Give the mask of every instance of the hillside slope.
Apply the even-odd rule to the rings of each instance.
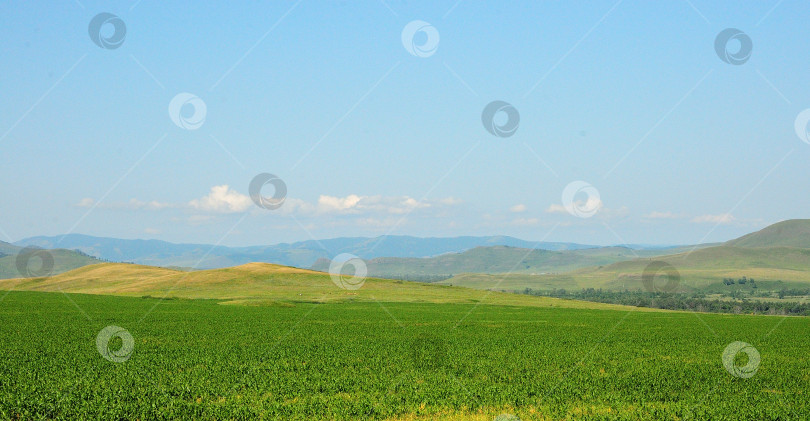
[[[605,247],[575,250],[556,251],[540,250],[502,246],[479,247],[459,253],[450,253],[428,258],[399,258],[391,257],[377,258],[366,261],[368,272],[371,276],[405,279],[433,281],[464,273],[485,273],[492,274],[507,273],[530,274],[561,273],[587,267],[607,265],[616,262],[628,260],[641,256],[654,256],[681,251],[682,248],[635,250],[624,247]],[[322,258],[311,269],[327,272],[330,261]]]
[[[534,274],[518,269],[506,274],[462,273],[439,283],[482,289],[522,290],[528,288],[541,290],[560,289],[602,288],[615,290],[643,288],[641,279],[645,269],[653,261],[665,261],[678,271],[683,289],[700,289],[715,284],[721,284],[724,278],[738,279],[744,276],[766,282],[777,283],[776,289],[791,286],[805,288],[810,287],[810,219],[778,222],[761,230],[721,244],[710,244],[693,247],[680,247],[661,250],[627,250],[634,254],[633,258],[611,253],[615,248],[601,248],[575,251],[571,252],[590,257],[613,258],[615,262],[605,265],[593,265],[558,274]]]
[[[16,246],[12,244],[6,242],[0,241],[0,255],[4,255],[15,254],[23,247]]]
[[[53,259],[52,274],[58,274],[88,265],[100,263],[101,261],[97,259],[72,250],[58,249],[44,251]],[[17,256],[23,248],[7,243],[0,242],[0,279],[17,278],[29,276],[29,273],[21,273],[17,266],[18,265]],[[43,262],[38,257],[33,257],[29,259],[29,269],[35,272],[39,270]]]
[[[810,284],[810,249],[783,247],[774,247],[757,249],[726,246],[719,246],[693,252],[660,257],[653,259],[669,263],[680,273],[682,284],[689,287],[701,288],[709,284],[722,282],[723,278],[738,278],[745,276],[764,281],[782,280]],[[601,284],[608,287],[636,288],[641,286],[641,275],[650,262],[650,258],[617,263],[601,268],[593,268],[572,274],[589,284]]]
[[[784,281],[810,288],[810,249],[783,247],[757,248],[745,248],[726,246],[717,246],[678,254],[629,260],[615,263],[601,267],[589,267],[562,274],[542,275],[516,274],[503,275],[461,274],[440,283],[482,289],[522,290],[528,288],[543,290],[560,289],[601,288],[615,290],[629,289],[634,290],[642,288],[642,275],[649,264],[654,261],[662,261],[668,263],[678,271],[683,289],[703,288],[711,284],[721,283],[724,278],[740,278],[744,276],[762,281]]]
[[[787,247],[810,248],[810,219],[798,219],[794,220],[788,220],[771,225],[761,230],[727,242],[726,245],[734,247],[759,248],[770,247]]]
[[[0,280],[0,290],[57,291],[73,293],[223,300],[228,303],[250,305],[270,305],[275,303],[363,301],[398,302],[471,303],[528,306],[618,309],[627,309],[620,306],[498,293],[487,293],[465,288],[368,278],[359,290],[345,290],[337,287],[328,274],[313,271],[263,263],[253,263],[231,268],[188,272],[131,264],[105,263],[88,266],[55,276],[46,278]]]

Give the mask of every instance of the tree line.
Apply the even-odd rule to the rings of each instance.
[[[772,302],[742,299],[738,300],[730,300],[708,299],[698,294],[691,295],[681,294],[665,294],[636,291],[607,291],[600,289],[588,288],[577,291],[568,291],[564,289],[558,289],[541,291],[527,288],[521,292],[528,295],[544,296],[632,306],[674,310],[684,310],[717,313],[788,315],[810,316],[810,303],[798,302]]]

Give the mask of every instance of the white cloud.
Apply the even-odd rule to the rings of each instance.
[[[361,210],[372,212],[379,212],[393,214],[405,214],[418,209],[431,207],[432,205],[427,202],[421,202],[408,196],[394,197],[373,196],[369,197],[364,197],[362,201],[358,203]]]
[[[94,199],[90,198],[82,198],[75,206],[79,207],[88,208],[92,207],[95,203],[96,203]]]
[[[143,231],[148,234],[159,234],[162,232],[158,229],[152,228],[147,228]]]
[[[420,201],[407,196],[362,196],[353,194],[343,197],[320,195],[316,203],[311,203],[300,199],[288,198],[280,209],[281,213],[288,214],[294,213],[306,216],[331,215],[403,215],[419,209],[435,207],[445,207],[461,202],[456,199],[447,198],[436,201]]]
[[[275,213],[279,215],[289,215],[293,214],[308,217],[327,215],[361,215],[371,218],[383,218],[394,215],[404,215],[424,209],[434,209],[435,217],[451,207],[463,203],[460,199],[449,197],[433,200],[418,200],[408,196],[363,196],[355,194],[350,194],[344,197],[320,195],[315,203],[295,198],[286,198],[285,202]],[[221,214],[246,212],[254,208],[254,203],[250,197],[235,190],[226,185],[212,186],[207,195],[184,203],[167,203],[154,201],[146,202],[134,198],[129,201],[109,204],[98,204],[93,198],[84,198],[74,206],[89,207],[97,206],[109,209],[136,210],[157,210],[170,208],[201,212],[188,220],[193,223],[203,222],[203,213],[217,213]]]
[[[400,221],[394,218],[387,218],[383,219],[373,218],[360,218],[355,222],[359,226],[369,228],[388,228],[396,226]]]
[[[630,212],[629,208],[627,206],[623,206],[617,209],[611,208],[601,207],[597,216],[603,218],[610,219],[623,218],[628,216]]]
[[[527,209],[527,207],[523,204],[518,204],[516,205],[511,207],[510,210],[511,212],[516,213],[521,213],[526,211]]]
[[[199,210],[223,213],[228,213],[243,212],[249,209],[252,204],[251,198],[232,189],[227,185],[213,186],[208,195],[200,199],[196,199],[189,202],[189,206],[195,209]]]
[[[593,216],[599,219],[618,219],[627,217],[631,211],[625,205],[618,208],[607,208],[599,198],[588,198],[588,200],[579,200],[567,206],[560,204],[551,204],[545,211],[546,213],[555,214],[575,215],[579,212],[590,214],[597,210]]]
[[[511,221],[513,225],[522,226],[534,226],[538,225],[540,221],[539,220],[538,218],[517,218]]]
[[[571,209],[575,208],[583,210],[587,212],[594,210],[600,210],[604,208],[604,204],[599,198],[593,197],[587,197],[589,198],[585,201],[580,200],[573,203]]]
[[[353,194],[342,198],[324,195],[321,195],[318,200],[318,208],[326,212],[334,211],[338,212],[351,210],[351,209],[356,207],[361,200],[361,197]]]
[[[569,213],[567,209],[562,205],[558,204],[552,204],[546,210],[547,213],[560,213],[565,214]]]
[[[649,214],[645,215],[644,214],[644,218],[651,219],[676,219],[681,218],[681,216],[668,211],[664,212],[654,211]]]
[[[694,223],[704,223],[725,224],[729,224],[735,221],[736,219],[731,213],[725,213],[727,214],[707,215],[703,215],[695,217],[691,221]]]
[[[422,207],[430,207],[431,205],[429,204],[420,202],[412,198],[408,197],[406,198],[399,203],[404,206],[406,210],[409,209],[417,208]]]
[[[298,213],[311,216],[330,214],[357,214],[403,215],[421,209],[452,206],[461,202],[457,199],[447,198],[431,201],[420,201],[408,196],[363,196],[352,194],[344,197],[338,197],[326,195],[322,195],[318,198],[317,203],[313,204],[297,199],[288,199],[282,207],[287,213]]]
[[[450,206],[454,206],[463,203],[462,199],[452,197],[448,197],[446,198],[440,199],[438,202],[443,205]]]

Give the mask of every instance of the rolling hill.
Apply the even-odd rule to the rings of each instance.
[[[53,259],[52,273],[57,274],[65,272],[73,269],[92,264],[100,263],[100,260],[73,250],[57,249],[46,251]],[[0,279],[13,278],[28,276],[28,273],[20,273],[17,264],[17,256],[23,248],[4,242],[0,242]],[[32,258],[31,263],[33,270],[38,270],[41,261],[37,258]]]
[[[682,286],[687,289],[701,289],[713,284],[720,284],[725,277],[737,279],[744,276],[756,279],[761,286],[768,282],[785,281],[785,286],[810,287],[810,249],[804,249],[784,247],[759,249],[740,248],[727,246],[718,246],[679,254],[622,261],[601,267],[591,267],[560,274],[537,275],[516,273],[508,274],[492,274],[470,273],[460,274],[438,283],[445,285],[463,286],[477,289],[520,290],[527,288],[538,290],[596,288],[615,290],[636,290],[642,288],[642,273],[652,261],[662,261],[674,266],[680,275]]]
[[[790,220],[777,223],[769,226],[761,230],[727,242],[725,245],[736,247],[756,248],[777,247],[787,247],[810,248],[810,219],[802,219],[800,220]]]
[[[702,289],[722,283],[724,278],[738,279],[744,276],[756,279],[758,284],[766,286],[779,282],[779,288],[786,287],[810,288],[810,220],[792,220],[778,223],[759,231],[719,245],[691,250],[675,249],[678,253],[659,256],[646,256],[636,251],[641,258],[628,259],[607,265],[576,269],[566,273],[545,275],[518,273],[503,275],[475,273],[463,273],[441,282],[446,285],[464,286],[477,289],[520,290],[530,288],[538,290],[596,288],[612,290],[635,290],[643,288],[641,280],[645,269],[653,261],[663,261],[675,268],[680,276],[680,284],[683,290]],[[596,251],[586,250],[577,253],[593,253]]]
[[[92,294],[221,300],[226,304],[253,305],[293,305],[298,302],[334,302],[357,301],[454,303],[476,303],[525,306],[620,309],[625,307],[601,304],[499,293],[488,293],[466,288],[370,278],[358,290],[345,290],[337,287],[328,274],[302,269],[263,263],[253,263],[230,268],[185,272],[163,268],[121,263],[104,263],[87,266],[47,278],[35,278],[0,280],[0,290],[51,291]]]
[[[154,265],[192,266],[210,249],[211,255],[202,266],[230,266],[220,272],[200,271],[193,274],[151,267],[148,274],[160,269],[160,277],[183,279],[183,286],[190,279],[203,279],[211,273],[214,278],[229,279],[227,273],[242,270],[242,275],[259,282],[262,276],[276,277],[280,272],[243,262],[263,261],[282,262],[292,260],[299,264],[314,260],[313,270],[326,272],[330,258],[339,251],[365,256],[391,252],[400,256],[458,249],[482,243],[486,245],[429,257],[365,257],[370,276],[434,281],[445,279],[438,284],[484,289],[495,288],[504,290],[578,288],[635,289],[641,288],[641,275],[652,259],[667,262],[679,271],[684,289],[698,289],[722,282],[724,278],[751,277],[765,282],[782,281],[800,285],[810,285],[810,220],[792,220],[778,223],[726,243],[693,247],[631,249],[626,247],[590,247],[569,243],[543,243],[537,247],[552,247],[564,250],[531,249],[491,243],[527,243],[510,237],[470,237],[421,239],[412,237],[344,238],[314,242],[235,248],[187,244],[174,244],[153,240],[120,240],[74,235],[65,237],[64,243],[79,245],[81,250],[111,257],[135,256]],[[129,292],[147,295],[170,289],[143,290],[152,277],[127,279],[135,285],[131,291],[109,283],[124,278],[129,271],[119,267],[112,279],[99,283],[105,286],[99,293]],[[98,261],[69,250],[52,251],[57,263],[57,273]],[[11,256],[0,257],[0,276],[18,276]],[[284,273],[302,276],[329,277],[319,272],[287,268]],[[54,238],[39,237],[21,242],[45,246],[54,245]],[[225,287],[219,284],[215,297],[228,296],[227,291],[242,285],[237,282]],[[0,253],[14,252],[20,247],[0,242]],[[250,291],[246,290],[238,295],[243,299],[251,299]],[[98,274],[72,271],[69,276]],[[271,293],[264,291],[258,296],[273,297]],[[54,276],[54,281],[68,279]],[[140,267],[136,265],[123,265],[128,268]]]
[[[12,244],[6,242],[0,241],[0,255],[6,255],[15,254],[23,247],[16,246]]]
[[[664,255],[684,250],[681,248],[667,248],[636,250],[625,247],[606,247],[559,251],[540,250],[503,246],[479,247],[459,253],[450,253],[428,258],[406,258],[386,257],[371,259],[366,262],[370,276],[399,279],[434,281],[464,273],[486,273],[491,274],[506,273],[531,274],[560,273],[592,266],[599,266],[640,257]],[[328,271],[330,260],[321,258],[311,268],[320,271]]]
[[[744,276],[756,279],[760,282],[781,280],[810,285],[810,249],[783,247],[777,247],[758,249],[724,246],[719,246],[687,253],[658,257],[653,260],[669,263],[680,273],[682,285],[692,288],[703,288],[714,283],[720,283],[725,278],[740,278]],[[641,276],[645,269],[653,259],[642,259],[616,263],[602,268],[592,268],[572,273],[583,285],[613,289],[632,289],[641,288]]]

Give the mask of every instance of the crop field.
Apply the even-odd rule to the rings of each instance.
[[[806,318],[586,309],[422,303],[345,302],[321,304],[294,302],[262,306],[221,305],[217,300],[159,299],[37,292],[9,292],[0,303],[0,417],[6,419],[154,419],[177,418],[214,419],[481,419],[558,419],[781,420],[810,418],[810,358],[810,322]],[[736,341],[748,342],[760,358],[740,352],[731,364],[721,358],[727,346]]]

